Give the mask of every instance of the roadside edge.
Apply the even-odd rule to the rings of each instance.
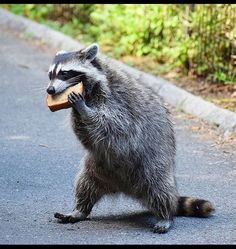
[[[180,88],[168,81],[160,77],[152,75],[131,67],[117,60],[110,58],[119,68],[128,72],[133,77],[137,78],[141,84],[152,88],[157,94],[163,98],[163,100],[175,107],[187,113],[198,117],[221,128],[226,131],[230,131],[236,133],[236,113],[219,107],[210,102],[204,100],[200,97],[194,95]],[[82,48],[85,46],[72,38],[60,32],[54,30],[46,26],[33,21],[21,16],[18,16],[0,7],[0,25],[8,29],[16,31],[20,33],[30,34],[35,39],[39,39],[50,46],[57,49],[70,50],[77,50]]]

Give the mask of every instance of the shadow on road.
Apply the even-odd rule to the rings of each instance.
[[[127,226],[143,228],[149,228],[154,226],[154,225],[157,221],[157,219],[151,212],[147,211],[137,211],[132,213],[126,214],[115,215],[97,216],[89,217],[83,221],[75,222],[78,223],[78,224],[85,221],[91,221],[96,223],[105,224],[111,224],[116,225]],[[56,223],[64,224],[68,224],[70,222],[64,222],[58,219],[54,219]]]
[[[156,223],[157,219],[151,212],[147,211],[135,211],[137,212],[126,214],[122,214],[118,215],[100,216],[92,217],[91,220],[98,222],[102,222],[103,220],[106,224],[108,222],[111,223],[123,223],[126,225],[128,225],[133,227],[137,227],[149,228],[153,226]]]

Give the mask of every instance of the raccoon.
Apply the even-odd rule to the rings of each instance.
[[[179,195],[175,176],[175,157],[176,151],[175,136],[168,109],[163,105],[158,95],[154,93],[152,89],[143,86],[127,72],[114,66],[108,57],[102,57],[98,55],[99,45],[95,43],[85,48],[74,52],[59,51],[56,55],[49,69],[50,83],[46,91],[51,94],[62,92],[68,87],[82,81],[84,85],[84,94],[73,92],[67,97],[72,106],[71,115],[72,128],[76,136],[86,149],[87,153],[80,165],[80,169],[76,177],[75,188],[75,197],[76,203],[72,212],[67,214],[55,213],[54,217],[63,222],[75,222],[83,220],[89,215],[94,205],[105,195],[123,193],[141,202],[158,219],[152,230],[157,233],[166,233],[173,224],[174,216],[186,216],[207,217],[211,215],[214,210],[212,203],[206,200],[190,197],[183,197]]]

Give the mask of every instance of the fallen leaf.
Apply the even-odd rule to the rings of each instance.
[[[50,148],[49,147],[48,145],[40,144],[38,144],[40,145],[38,146]]]
[[[202,127],[196,126],[191,126],[191,130],[194,132],[199,131],[201,128]]]
[[[22,64],[18,64],[19,67],[26,68],[27,68],[28,70],[29,66]]]

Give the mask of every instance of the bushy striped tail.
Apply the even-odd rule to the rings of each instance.
[[[177,216],[184,216],[203,217],[209,217],[215,210],[215,209],[212,204],[212,203],[206,200],[190,197],[179,197],[178,203]]]

